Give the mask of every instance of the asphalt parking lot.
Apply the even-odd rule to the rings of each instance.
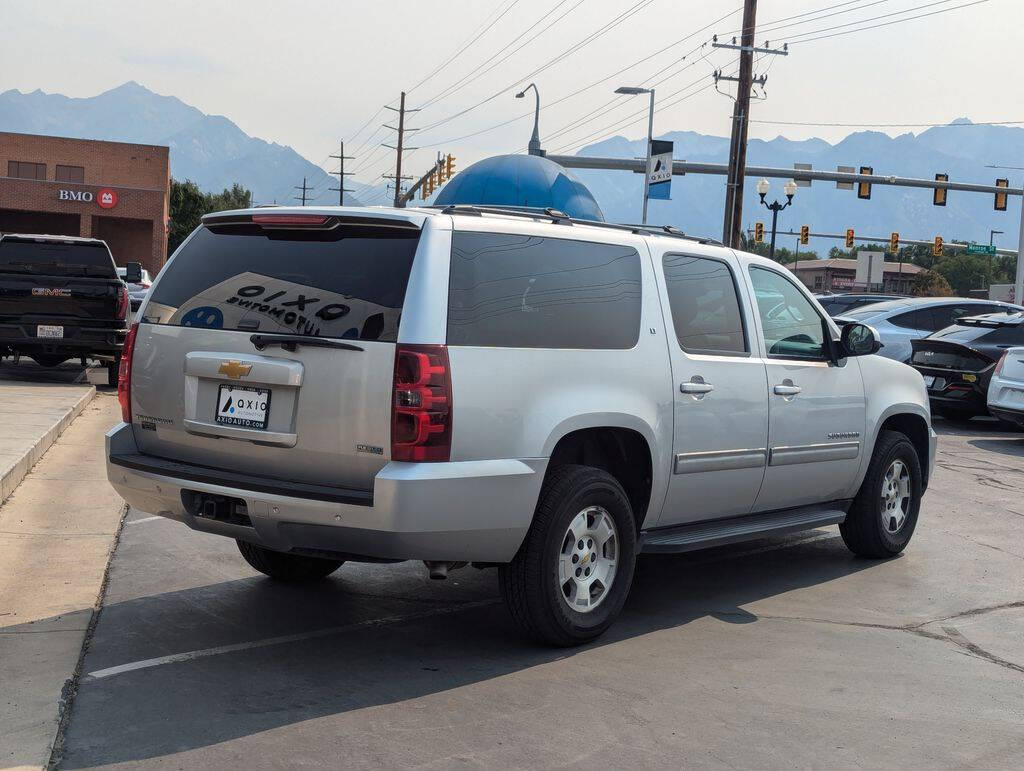
[[[991,421],[953,427],[939,422],[940,455],[914,540],[905,554],[888,562],[863,561],[847,553],[835,528],[688,555],[641,557],[633,593],[621,620],[597,643],[575,650],[544,649],[519,638],[500,603],[494,571],[459,570],[446,582],[429,582],[421,564],[347,565],[326,581],[307,587],[282,586],[252,572],[227,539],[193,532],[176,523],[130,511],[110,571],[105,603],[86,655],[69,725],[58,749],[66,769],[110,765],[272,768],[286,765],[537,767],[717,766],[1019,767],[1024,735],[1024,435],[1003,432]]]

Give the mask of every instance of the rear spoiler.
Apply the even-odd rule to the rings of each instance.
[[[412,221],[398,218],[369,217],[364,215],[324,214],[262,211],[251,213],[225,212],[207,214],[202,217],[202,225],[213,228],[234,225],[256,225],[265,230],[331,230],[343,226],[370,227],[419,231],[420,227]]]

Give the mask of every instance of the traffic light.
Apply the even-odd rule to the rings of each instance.
[[[755,243],[763,243],[764,229],[764,224],[761,222],[756,222],[754,230],[754,239]]]
[[[933,192],[933,205],[938,206],[945,206],[947,197],[947,189],[936,187]],[[935,176],[935,181],[948,182],[948,174],[941,174],[937,173]]]
[[[845,244],[848,249],[854,246],[854,229],[848,228],[846,231]]]
[[[997,211],[1006,211],[1007,207],[1007,193],[995,193],[995,200],[994,209]],[[1008,187],[1009,179],[997,179],[995,183],[997,187],[1003,188]]]
[[[800,245],[807,245],[809,241],[809,226],[803,225],[800,230]]]
[[[858,182],[857,195],[859,199],[871,199],[871,184],[867,182]],[[863,175],[865,174],[869,175],[873,174],[873,168],[871,167],[861,166],[859,173]]]
[[[453,173],[455,166],[455,158],[452,154],[447,154],[445,162],[445,171],[447,179],[452,179]]]
[[[932,255],[935,257],[941,257],[942,255],[943,240],[941,236],[936,236],[933,244]]]
[[[892,232],[890,237],[889,248],[889,252],[893,254],[897,253],[899,249],[899,232]]]

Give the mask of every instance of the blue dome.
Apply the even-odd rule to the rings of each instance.
[[[596,221],[605,221],[600,207],[584,184],[567,169],[541,156],[525,155],[503,155],[488,158],[473,164],[455,176],[439,193],[435,201],[435,205],[465,204],[469,205],[514,206],[537,208],[553,207],[575,218]]]

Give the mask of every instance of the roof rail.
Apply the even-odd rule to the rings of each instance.
[[[540,208],[509,206],[483,206],[471,204],[451,204],[443,206],[432,205],[421,208],[439,209],[443,214],[456,214],[472,216],[482,216],[486,214],[492,214],[527,217],[533,219],[548,217],[556,224],[575,224],[629,231],[635,234],[668,235],[704,244],[709,244],[721,246],[723,242],[707,237],[689,235],[672,225],[658,225],[624,224],[574,218],[559,210],[550,207]]]

